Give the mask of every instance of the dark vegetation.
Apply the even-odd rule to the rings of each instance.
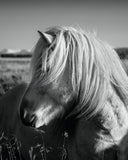
[[[126,47],[124,48],[117,48],[115,49],[121,59],[128,59],[128,48]]]
[[[126,47],[122,48],[117,48],[115,49],[119,56],[121,60],[127,74],[128,74],[128,48]]]

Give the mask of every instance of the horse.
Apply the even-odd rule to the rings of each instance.
[[[57,136],[56,134],[56,138],[53,142],[56,144],[49,143],[48,145],[48,140],[51,141],[51,140],[54,136],[49,134],[51,133],[43,127],[42,131],[35,129],[34,128],[25,126],[22,122],[20,118],[19,112],[19,108],[22,97],[27,87],[27,83],[21,83],[1,97],[0,100],[0,159],[17,160],[39,160],[43,159],[44,160],[49,159],[53,160],[60,159],[60,157],[64,156],[63,135]],[[46,132],[46,136],[44,136],[44,131]],[[45,141],[45,146],[44,144]]]
[[[27,126],[31,126],[40,130],[43,126],[47,127],[51,126],[51,133],[57,134],[60,130],[62,123],[64,126],[67,137],[65,144],[68,157],[71,160],[97,160],[101,159],[106,160],[113,160],[117,159],[119,152],[120,154],[123,139],[127,136],[128,128],[128,110],[127,106],[128,102],[128,77],[116,52],[110,45],[100,39],[94,34],[85,32],[83,29],[70,27],[61,26],[59,27],[53,27],[49,28],[43,33],[39,31],[40,37],[34,49],[31,64],[31,80],[22,98],[20,106],[20,117],[23,123]]]

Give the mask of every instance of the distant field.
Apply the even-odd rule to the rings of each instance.
[[[6,75],[4,76],[10,77],[8,76],[15,74],[15,75],[19,75],[23,78],[21,79],[27,81],[29,77],[29,73],[30,59],[26,58],[22,59],[24,58],[18,59],[20,58],[1,58],[0,61],[0,77],[2,74],[2,76]]]
[[[16,85],[22,82],[29,82],[30,75],[29,68],[30,62],[30,58],[0,58],[0,96],[2,95],[8,90],[12,88]]]

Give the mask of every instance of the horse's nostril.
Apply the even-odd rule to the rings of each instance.
[[[21,119],[24,125],[25,124],[27,126],[35,126],[35,123],[36,117],[33,113],[33,115],[28,112],[28,111],[24,109],[25,110],[21,110]]]
[[[23,99],[20,107],[20,116],[23,123],[24,124],[28,126],[34,126],[34,125],[36,118],[34,114],[30,112],[30,109],[28,109],[32,107],[29,107],[33,105],[26,99]]]

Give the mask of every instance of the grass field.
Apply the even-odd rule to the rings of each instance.
[[[30,64],[30,58],[0,58],[0,95],[2,95],[8,90],[20,83],[23,82],[29,82],[30,76],[29,68]]]

